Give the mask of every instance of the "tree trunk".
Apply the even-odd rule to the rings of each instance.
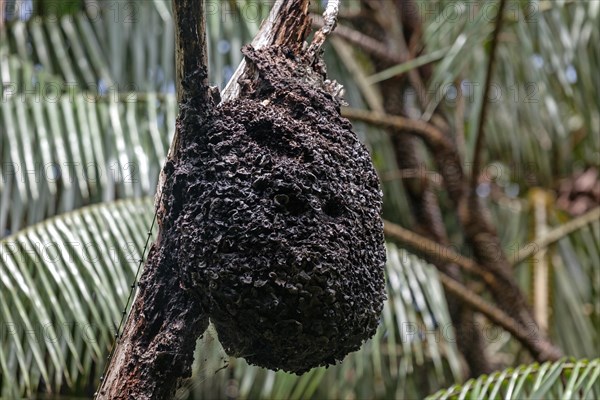
[[[177,244],[175,240],[176,231],[173,223],[182,207],[174,204],[183,201],[174,195],[169,177],[173,164],[177,162],[179,130],[183,122],[180,115],[177,122],[177,130],[169,152],[169,158],[161,176],[157,197],[159,231],[157,240],[151,247],[139,285],[139,289],[122,334],[117,337],[116,349],[110,360],[107,371],[96,394],[98,399],[128,399],[173,398],[179,379],[190,375],[196,341],[208,326],[208,316],[190,292],[180,289],[176,260]],[[200,115],[208,116],[213,106],[208,94],[204,10],[204,1],[178,0],[173,2],[176,32],[177,93],[179,105],[183,107],[200,107]]]

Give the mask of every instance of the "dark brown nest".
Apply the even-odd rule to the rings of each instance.
[[[293,56],[277,49],[257,50],[248,47],[243,51],[252,70],[242,81],[241,98],[221,104],[210,123],[199,124],[193,109],[182,107],[181,130],[184,146],[178,162],[172,168],[174,193],[187,202],[177,222],[180,252],[177,256],[183,286],[198,294],[218,332],[219,339],[229,354],[246,358],[250,363],[269,368],[301,373],[314,367],[332,364],[358,348],[375,333],[384,301],[384,274],[385,252],[381,217],[382,195],[377,177],[368,152],[351,129],[351,124],[339,115],[339,101],[322,87],[322,79]]]

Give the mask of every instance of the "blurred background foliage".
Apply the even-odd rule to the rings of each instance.
[[[173,133],[177,108],[174,90],[174,35],[170,1],[54,0],[0,0],[0,160],[0,394],[4,399],[42,393],[49,397],[88,396],[94,392],[112,342],[152,220],[155,185]],[[521,285],[533,303],[544,304],[547,331],[566,355],[578,358],[598,358],[600,345],[600,223],[597,216],[573,230],[561,231],[561,226],[599,207],[600,114],[600,1],[510,1],[505,12],[505,24],[499,42],[487,124],[486,165],[476,192],[488,203],[500,238]],[[249,366],[244,360],[227,358],[211,328],[198,342],[193,376],[182,385],[177,398],[421,398],[467,378],[461,354],[457,350],[444,292],[435,267],[388,242],[387,285],[388,298],[377,335],[336,367],[315,369],[300,377]],[[456,143],[465,160],[472,160],[494,13],[487,2],[438,0],[416,3],[423,22],[423,56],[432,55],[433,73],[426,89],[430,100],[425,114],[441,108],[456,131]],[[598,394],[599,362],[563,362],[508,371],[438,394],[442,398],[496,393],[536,397]],[[252,38],[273,2],[250,0],[207,0],[208,40],[211,83],[223,88],[242,59],[240,48]],[[374,66],[360,47],[334,36],[325,50],[329,76],[345,85],[347,102],[354,108],[372,109],[382,101]],[[382,181],[385,197],[384,218],[407,227],[411,224],[411,212],[388,135],[382,129],[356,121],[355,130],[370,149]],[[509,334],[479,316],[476,325],[486,333],[485,352],[498,368],[532,362],[530,356]],[[453,248],[469,257],[456,217],[449,212],[443,216]],[[342,1],[340,26],[362,11],[360,1]],[[426,152],[421,174],[434,182],[440,178]],[[535,280],[534,268],[543,264],[549,272],[544,281]],[[388,78],[412,67],[402,63],[386,72]],[[555,236],[548,246],[537,246],[551,233]],[[314,0],[314,12],[320,14],[324,5]],[[535,250],[532,258],[520,260],[526,250]],[[449,200],[438,190],[442,209]],[[417,103],[408,91],[407,104]]]

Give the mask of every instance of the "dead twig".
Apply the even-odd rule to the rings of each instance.
[[[307,50],[306,55],[312,61],[316,60],[323,45],[327,37],[332,33],[336,26],[339,10],[339,0],[328,0],[327,6],[323,14],[323,20],[324,22],[322,26],[314,35],[312,42]]]

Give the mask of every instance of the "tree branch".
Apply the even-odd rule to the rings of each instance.
[[[537,329],[537,326],[525,327],[511,316],[488,302],[464,285],[447,275],[442,271],[439,275],[441,281],[447,291],[475,310],[480,312],[491,321],[509,332],[527,348],[531,351],[534,356],[539,359],[552,359],[560,357],[560,352],[546,342],[538,340],[532,333],[531,329]],[[400,244],[411,247],[424,255],[432,255],[442,261],[456,264],[465,270],[481,277],[489,285],[495,285],[495,277],[473,261],[455,252],[448,247],[439,244],[388,221],[384,221],[384,234]]]
[[[423,255],[429,261],[433,263],[435,259],[448,263],[454,263],[468,272],[480,277],[487,285],[495,285],[495,277],[474,261],[458,253],[451,248],[438,243],[389,221],[384,220],[384,234],[400,244],[408,246]]]
[[[109,358],[105,374],[95,395],[96,399],[130,399],[173,398],[179,379],[190,375],[196,340],[208,326],[208,316],[199,303],[190,293],[181,289],[176,269],[176,246],[169,238],[169,229],[177,215],[166,209],[167,201],[162,199],[163,191],[170,195],[172,188],[168,186],[166,167],[161,171],[157,188],[156,204],[158,217],[158,238],[150,249],[139,284],[139,290],[125,323],[123,332],[116,332],[116,342]],[[204,1],[190,0],[172,0],[176,33],[176,66],[177,96],[180,107],[195,108],[199,116],[207,116],[213,104],[209,99]],[[178,126],[169,150],[168,163],[174,163],[181,143]]]
[[[206,34],[206,24],[204,12],[204,1],[173,0],[173,8],[175,32],[176,78],[177,99],[179,103],[198,97],[200,101],[205,101],[208,94],[208,68]]]
[[[435,126],[427,122],[419,120],[415,120],[399,116],[364,110],[346,107],[341,108],[341,115],[352,120],[365,122],[375,126],[386,128],[392,128],[411,133],[421,137],[427,144],[436,148],[442,147],[447,150],[452,150],[452,144],[447,138],[445,134]]]
[[[208,325],[209,315],[201,298],[190,290],[183,289],[179,273],[180,232],[176,221],[186,212],[187,200],[180,186],[186,183],[182,173],[178,180],[174,177],[179,168],[190,168],[182,153],[193,146],[196,140],[213,120],[212,111],[214,103],[207,84],[207,59],[203,0],[173,0],[176,30],[177,85],[179,108],[174,139],[169,150],[167,162],[161,173],[157,189],[158,238],[151,247],[139,285],[139,289],[122,334],[117,333],[117,346],[109,362],[106,377],[102,380],[96,396],[100,399],[154,399],[173,398],[179,379],[190,375],[196,341]],[[308,0],[279,0],[253,42],[258,46],[277,45],[300,50],[310,26],[308,19]]]
[[[561,353],[553,346],[549,342],[538,340],[537,336],[531,333],[539,327],[535,326],[524,327],[508,314],[491,304],[462,284],[451,278],[443,274],[439,274],[440,280],[447,291],[462,300],[463,302],[484,315],[492,322],[508,331],[516,339],[524,345],[532,354],[537,360],[555,360],[561,357]]]

